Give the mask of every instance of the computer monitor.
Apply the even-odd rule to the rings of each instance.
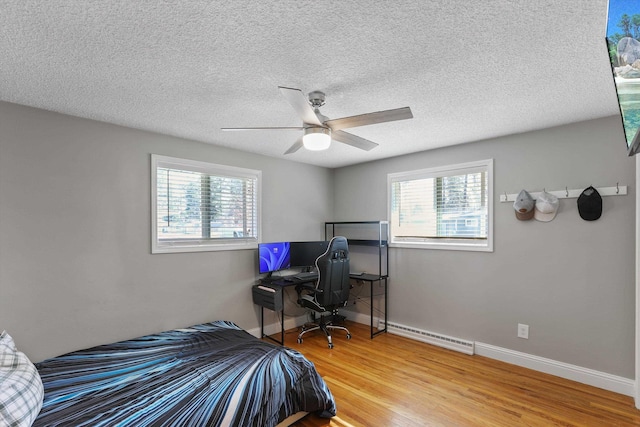
[[[259,273],[269,273],[290,268],[291,264],[291,253],[290,242],[272,242],[268,243],[261,243],[258,245],[259,259]]]
[[[318,256],[322,255],[327,249],[329,241],[306,241],[302,242],[291,242],[291,267],[313,267]]]

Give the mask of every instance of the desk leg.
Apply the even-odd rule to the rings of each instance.
[[[385,327],[375,332],[373,330],[373,281],[370,282],[371,302],[371,339],[373,339],[376,335],[387,332],[387,324],[388,316],[387,318],[388,304],[387,300],[388,294],[388,285],[387,278],[381,278],[377,283],[384,283],[384,317]]]
[[[375,335],[373,330],[374,326],[373,324],[374,322],[374,315],[373,317],[374,310],[374,306],[373,295],[374,297],[373,290],[373,281],[370,281],[370,333],[370,337],[372,340]]]
[[[281,339],[280,344],[284,346],[284,338],[285,334],[284,325],[284,308],[282,309],[280,313],[281,332]]]
[[[261,306],[261,337],[263,338],[267,338],[283,346],[284,346],[284,339],[285,335],[284,324],[284,309],[280,311],[281,334],[281,338],[280,341],[268,335],[265,335],[264,330],[264,307]]]
[[[388,282],[388,278],[385,278],[385,331],[387,331],[388,325]]]
[[[388,324],[388,315],[387,317],[388,309],[388,278],[384,277],[384,302],[385,310],[384,312],[385,326],[383,330],[385,332],[387,332]]]

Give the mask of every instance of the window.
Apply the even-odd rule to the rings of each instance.
[[[253,170],[156,155],[152,155],[152,253],[206,251],[256,248],[259,237],[260,186],[261,172]]]
[[[475,162],[407,172],[388,174],[388,183],[390,231],[391,237],[390,245],[398,247],[492,251],[492,181],[493,159]]]

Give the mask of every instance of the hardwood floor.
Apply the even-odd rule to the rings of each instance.
[[[337,402],[337,416],[331,419],[323,419],[311,414],[293,425],[300,427],[406,426],[640,426],[640,411],[634,408],[633,398],[480,356],[470,356],[391,334],[382,334],[370,340],[368,326],[347,322],[353,338],[349,341],[341,331],[336,332],[333,339],[335,347],[329,350],[323,333],[307,333],[302,344],[296,342],[298,329],[287,331],[285,338],[286,345],[299,351],[314,363],[327,383]]]

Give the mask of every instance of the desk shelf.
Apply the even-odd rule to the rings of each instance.
[[[363,246],[375,246],[386,247],[387,245],[387,241],[385,240],[380,240],[358,239],[354,239],[348,238],[348,240],[349,244]]]
[[[329,240],[333,237],[338,236],[343,236],[347,238],[349,245],[373,247],[378,248],[377,255],[377,275],[381,277],[388,277],[388,268],[389,264],[388,257],[388,247],[389,225],[388,221],[343,221],[341,222],[325,222],[325,240]],[[376,272],[369,272],[375,275]]]

